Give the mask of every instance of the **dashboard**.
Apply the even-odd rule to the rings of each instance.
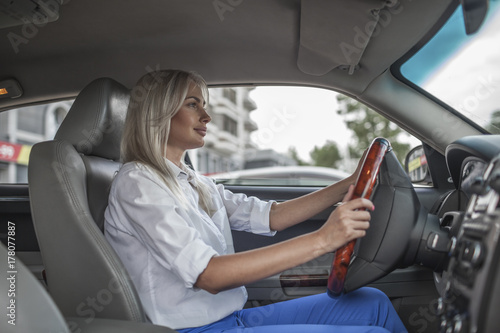
[[[500,317],[497,312],[500,305],[500,246],[499,242],[500,230],[500,137],[496,136],[466,137],[450,145],[446,152],[448,167],[454,183],[469,198],[466,210],[462,212],[448,212],[442,220],[452,221],[446,225],[449,234],[448,251],[448,262],[442,274],[440,283],[443,287],[440,291],[441,296],[436,303],[435,309],[441,320],[441,331],[446,332],[497,332],[500,327]]]
[[[460,189],[466,196],[468,200],[475,193],[477,185],[481,185],[482,180],[484,172],[488,164],[484,161],[475,157],[470,157],[463,161],[460,183]]]

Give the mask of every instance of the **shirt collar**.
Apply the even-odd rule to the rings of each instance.
[[[195,177],[192,170],[189,170],[182,165],[179,167],[174,163],[166,158],[165,159],[168,165],[174,173],[174,174],[178,179],[182,179],[186,180],[192,185],[197,188],[197,185]]]

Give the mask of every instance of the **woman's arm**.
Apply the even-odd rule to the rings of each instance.
[[[319,213],[325,209],[338,203],[346,194],[350,185],[355,183],[361,170],[367,151],[365,150],[360,160],[354,173],[343,180],[317,191],[301,197],[277,204],[274,204],[270,212],[270,229],[276,231],[280,231],[304,221]]]
[[[196,286],[212,293],[216,293],[263,279],[316,258],[326,253],[334,251],[350,240],[364,236],[369,225],[370,215],[365,209],[373,210],[373,204],[367,199],[356,199],[343,204],[332,213],[321,229],[314,232],[286,241],[273,245],[249,251],[228,255],[212,257],[206,268],[197,279]],[[352,193],[352,186],[343,201],[348,201]]]
[[[319,213],[327,208],[339,203],[345,195],[350,185],[354,183],[355,179],[353,175],[345,179],[320,190],[311,193],[298,198],[279,203],[273,205],[270,212],[270,229],[276,231],[280,231],[304,221]]]

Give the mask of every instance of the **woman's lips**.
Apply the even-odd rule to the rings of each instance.
[[[195,131],[201,135],[204,136],[207,134],[207,129],[205,128],[195,128]]]

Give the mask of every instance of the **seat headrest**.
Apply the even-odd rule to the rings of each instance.
[[[55,136],[55,140],[65,140],[72,144],[78,152],[87,155],[97,156],[118,161],[120,158],[120,143],[129,101],[130,93],[126,87],[114,80],[109,78],[100,78],[93,81],[84,88],[77,97],[67,115],[58,130]]]

